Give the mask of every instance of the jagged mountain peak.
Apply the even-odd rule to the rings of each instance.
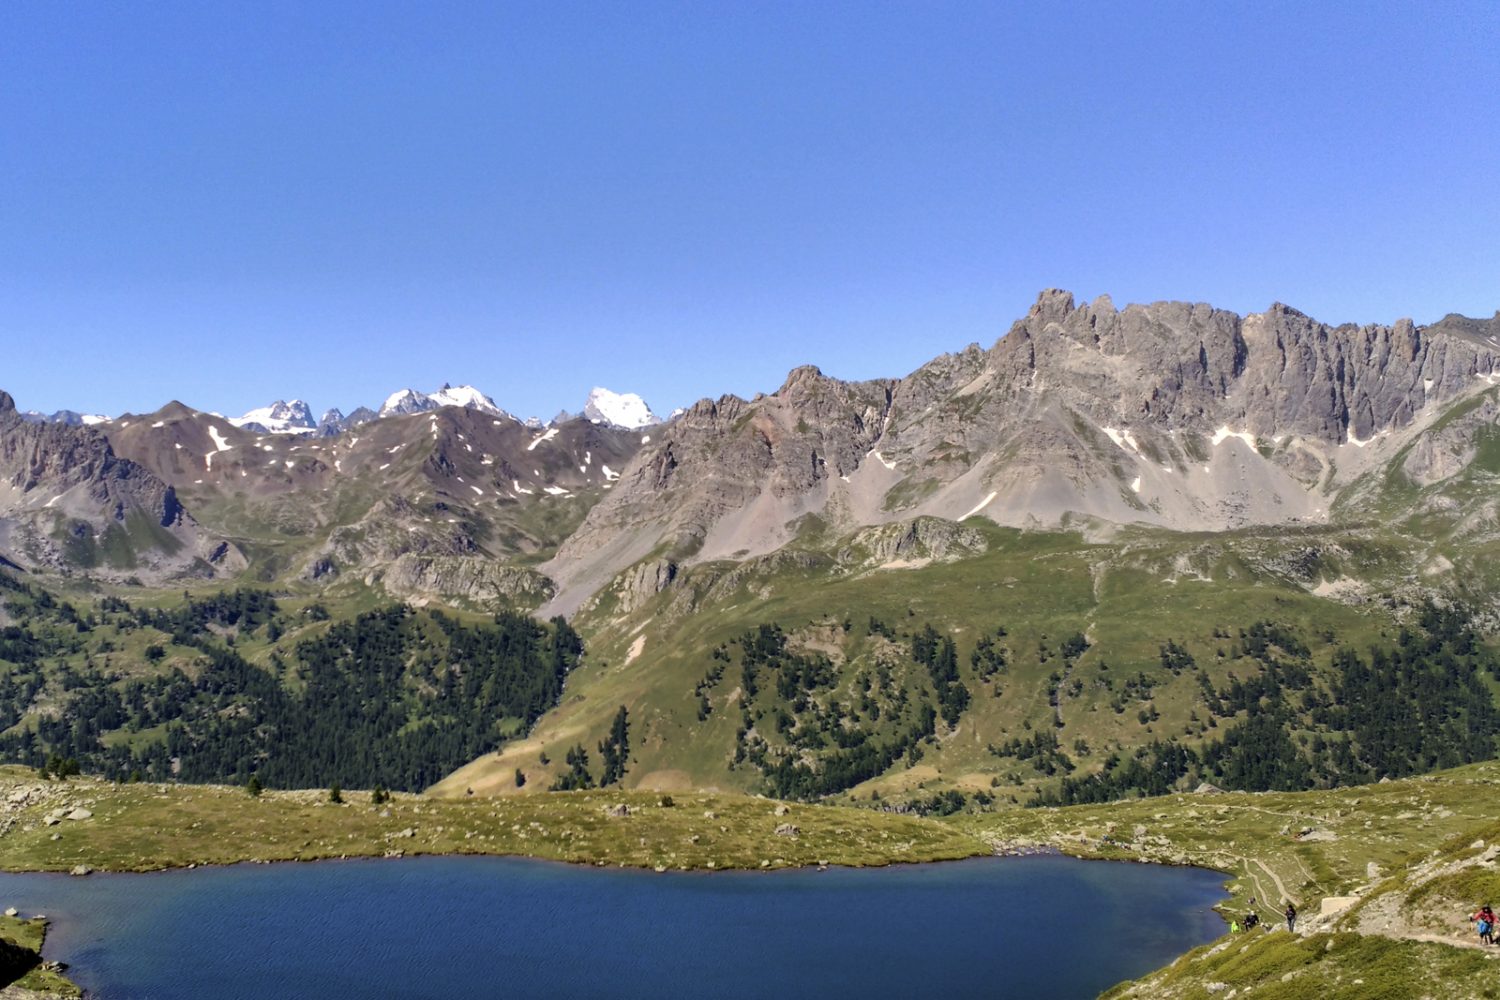
[[[470,385],[454,386],[446,383],[430,395],[407,387],[389,395],[377,414],[381,417],[427,412],[447,406],[453,406],[477,410],[499,416],[510,416],[492,398]]]
[[[388,396],[381,406],[379,412],[382,416],[402,414],[421,411],[422,404],[427,401],[426,395],[409,388],[396,391]]]
[[[1075,299],[1073,293],[1064,289],[1048,288],[1041,291],[1028,313],[1029,316],[1045,318],[1059,318],[1073,311],[1075,307]]]
[[[236,426],[265,433],[308,433],[316,427],[310,407],[302,400],[295,399],[290,401],[278,400],[269,406],[254,409],[236,418],[228,418],[230,423]]]
[[[660,423],[661,419],[654,413],[640,396],[632,393],[617,393],[602,387],[594,387],[590,393],[583,412],[586,419],[626,429],[638,429]]]
[[[805,383],[821,381],[825,377],[819,366],[808,364],[799,366],[790,370],[778,392],[783,393]]]

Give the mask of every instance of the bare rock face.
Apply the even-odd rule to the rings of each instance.
[[[1491,396],[1478,401],[1477,405],[1456,414],[1441,426],[1433,428],[1415,441],[1401,465],[1402,472],[1413,482],[1420,486],[1428,486],[1451,478],[1469,466],[1477,456],[1481,436],[1500,433],[1500,404]]]
[[[56,423],[34,423],[20,419],[8,394],[0,394],[0,527],[0,538],[9,539],[9,551],[1,554],[20,565],[91,569],[102,573],[174,575],[184,572],[210,576],[215,570],[207,560],[219,543],[205,536],[179,500],[175,489],[140,465],[116,455],[107,439],[94,428]]]
[[[620,611],[628,613],[643,605],[657,594],[668,588],[676,578],[678,571],[677,563],[664,559],[639,562],[620,576],[618,583],[618,606]]]
[[[832,484],[856,471],[879,436],[891,402],[891,381],[844,383],[806,366],[792,371],[778,393],[749,402],[733,396],[700,401],[671,423],[653,430],[653,440],[622,473],[611,494],[600,502],[544,569],[555,578],[559,569],[572,580],[590,579],[579,599],[603,586],[619,569],[637,562],[665,542],[668,559],[741,557],[773,551],[793,536],[792,521],[822,506]]]
[[[1405,426],[1429,400],[1451,397],[1500,366],[1500,320],[1475,321],[1452,317],[1425,329],[1403,319],[1391,326],[1326,326],[1283,304],[1244,318],[1206,305],[1169,302],[1116,310],[1106,297],[1078,308],[1068,293],[1048,290],[992,351],[996,365],[1015,379],[1045,379],[1054,397],[1102,422],[1141,423],[1206,432],[1224,424],[1259,435],[1298,434],[1336,446],[1352,435],[1362,440],[1390,426]]]
[[[561,587],[551,609],[569,611],[624,569],[663,549],[678,564],[761,556],[790,542],[811,520],[844,534],[865,526],[977,517],[1015,526],[1139,522],[1189,531],[1326,519],[1337,489],[1392,455],[1448,404],[1500,379],[1500,321],[1448,317],[1434,325],[1327,326],[1283,304],[1247,318],[1203,304],[1168,302],[1117,309],[1107,296],[1080,306],[1069,292],[1044,290],[1030,310],[988,352],[976,346],[937,359],[903,379],[845,384],[809,367],[794,369],[777,393],[747,401],[733,396],[701,401],[657,434],[546,567]],[[1408,473],[1420,483],[1443,477],[1472,460],[1472,425],[1411,450]]]

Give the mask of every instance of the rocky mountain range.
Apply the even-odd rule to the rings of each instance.
[[[1433,429],[1454,402],[1489,390],[1500,378],[1500,315],[1485,321],[1450,316],[1437,323],[1328,327],[1282,304],[1244,318],[1203,304],[1165,303],[1116,309],[1106,296],[1080,306],[1069,293],[1050,289],[993,347],[941,356],[904,378],[846,383],[800,367],[769,397],[704,399],[666,426],[545,568],[563,595],[551,608],[566,611],[650,552],[669,560],[741,559],[777,550],[813,522],[837,536],[863,526],[930,516],[958,522],[974,515],[1017,527],[1081,526],[1097,532],[1135,523],[1182,531],[1222,531],[1253,525],[1328,522],[1346,489]],[[1421,453],[1404,459],[1417,476],[1441,460]],[[1466,463],[1448,459],[1450,473]]]
[[[267,406],[255,408],[237,417],[224,417],[233,425],[261,433],[332,436],[375,419],[432,411],[451,406],[472,409],[498,416],[510,416],[489,396],[472,386],[444,385],[431,394],[408,388],[399,390],[387,397],[378,410],[361,405],[346,415],[338,408],[329,408],[315,421],[310,405],[301,400],[277,400]],[[639,395],[595,387],[590,393],[581,412],[576,414],[563,411],[549,423],[560,424],[582,416],[592,421],[626,429],[636,429],[662,422]],[[77,426],[107,423],[114,419],[104,415],[62,410],[47,414],[32,410],[21,413],[22,419],[35,423],[57,423]],[[533,427],[546,426],[541,420],[530,418],[524,422]]]
[[[125,595],[137,623],[157,604],[285,601],[278,629],[239,629],[235,648],[270,671],[321,628],[314,610],[344,624],[395,600],[483,615],[425,611],[435,629],[509,609],[569,619],[589,650],[560,699],[523,735],[506,736],[443,780],[437,790],[463,796],[546,787],[629,706],[633,786],[665,790],[717,787],[807,798],[835,794],[936,808],[931,797],[1155,794],[1206,774],[1257,789],[1316,780],[1355,781],[1485,754],[1499,728],[1477,676],[1495,674],[1484,640],[1500,623],[1500,318],[1330,327],[1281,304],[1247,317],[1188,302],[1123,307],[1049,290],[992,345],[941,355],[904,377],[849,382],[801,366],[772,394],[705,399],[657,424],[644,404],[597,392],[584,412],[535,426],[468,390],[396,393],[385,409],[320,420],[295,400],[232,420],[180,404],[92,425],[28,422],[0,395],[0,554],[6,574],[80,597]],[[1360,712],[1382,698],[1400,715],[1437,720],[1410,732]],[[91,648],[136,670],[140,657],[101,635]],[[167,644],[169,669],[196,670],[196,647]],[[62,673],[24,711],[52,712]],[[1181,769],[1158,781],[1164,739]],[[425,638],[414,632],[412,670],[426,669]]]
[[[1418,485],[1442,484],[1483,458],[1497,408],[1492,388],[1500,378],[1500,321],[1449,316],[1431,325],[1328,326],[1282,304],[1244,317],[1202,304],[1168,302],[1117,309],[1106,296],[1081,305],[1067,292],[1048,289],[996,344],[943,355],[905,377],[846,383],[804,366],[769,396],[706,398],[661,425],[640,399],[596,389],[582,415],[541,427],[520,422],[472,387],[395,393],[379,410],[313,419],[306,403],[279,403],[229,421],[179,404],[86,427],[8,419],[0,430],[7,461],[0,554],[17,565],[129,575],[226,574],[248,565],[263,577],[328,582],[351,574],[392,591],[476,600],[505,598],[570,613],[623,577],[670,581],[680,566],[762,556],[809,537],[841,538],[873,526],[980,518],[1020,528],[1073,528],[1100,537],[1130,527],[1216,533],[1259,525],[1319,525],[1358,515],[1380,493],[1379,476],[1392,466]],[[119,567],[81,566],[59,539],[69,516],[104,526],[138,509],[173,536],[177,551],[221,556],[199,563],[142,542]],[[41,449],[75,456],[63,463],[30,458]]]
[[[55,423],[73,426],[90,425],[107,422],[110,418],[104,415],[96,414],[84,414],[71,410],[64,409],[47,414],[32,410],[19,413],[20,418],[26,421],[34,423]]]

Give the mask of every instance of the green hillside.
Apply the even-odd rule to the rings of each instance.
[[[1405,581],[1411,554],[1398,534],[1368,530],[1307,529],[1200,536],[1140,531],[1029,532],[925,520],[909,527],[918,544],[892,555],[888,528],[836,539],[814,524],[795,545],[757,560],[689,566],[646,601],[624,602],[608,588],[571,623],[540,624],[503,609],[457,612],[381,601],[365,587],[318,599],[289,589],[70,595],[1,573],[0,756],[24,764],[74,761],[83,770],[124,779],[244,782],[253,774],[270,787],[375,786],[458,794],[532,791],[570,782],[668,790],[715,788],[798,799],[870,802],[941,813],[1161,794],[1207,782],[1231,789],[1286,790],[1360,784],[1491,758],[1498,732],[1496,662],[1469,608]],[[605,774],[605,739],[622,707],[628,716],[625,756]],[[1359,599],[1329,584],[1359,580]]]
[[[642,606],[620,614],[609,590],[576,620],[590,652],[569,682],[569,697],[527,738],[465,768],[437,787],[439,791],[508,791],[516,768],[544,777],[571,745],[594,746],[622,704],[635,727],[627,787],[719,787],[791,797],[893,802],[942,811],[1156,794],[1207,782],[1248,789],[1291,789],[1360,783],[1488,758],[1496,751],[1495,661],[1466,611],[1405,583],[1411,555],[1398,535],[1370,530],[1310,529],[1203,536],[1128,531],[1094,541],[1089,533],[1028,532],[964,526],[980,550],[934,557],[928,549],[899,560],[872,558],[859,537],[810,539],[760,560],[692,566]],[[1361,580],[1362,598],[1342,601],[1331,580]]]
[[[253,777],[269,787],[360,785],[419,790],[466,761],[525,731],[560,698],[565,680],[582,655],[582,642],[564,621],[545,624],[508,612],[482,617],[397,605],[336,618],[319,602],[282,603],[263,590],[239,589],[147,608],[111,596],[85,606],[57,598],[45,589],[0,573],[5,613],[13,623],[0,630],[0,658],[9,666],[0,676],[0,758],[52,771],[83,771],[121,780],[245,781]]]

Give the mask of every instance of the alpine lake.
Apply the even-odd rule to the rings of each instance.
[[[0,901],[52,920],[44,953],[69,964],[69,975],[97,1000],[260,1000],[264,998],[649,997],[898,997],[1083,998],[1150,971],[1222,933],[1224,924],[1211,907],[1223,899],[1223,874],[1201,869],[1083,860],[1043,855],[882,867],[688,873],[579,866],[517,858],[461,856],[217,866],[141,874],[0,874]]]

